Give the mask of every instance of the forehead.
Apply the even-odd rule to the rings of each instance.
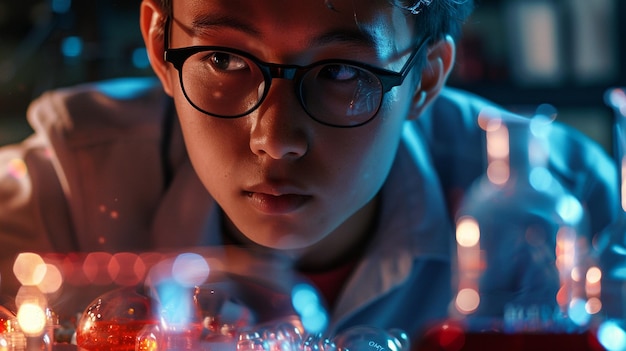
[[[390,4],[388,0],[213,0],[175,0],[173,7],[173,14],[177,21],[182,21],[197,32],[225,29],[245,33],[267,43],[277,41],[283,45],[290,42],[295,45],[322,45],[334,42],[370,46],[382,53],[389,55],[405,50],[413,41],[413,19],[402,10]]]

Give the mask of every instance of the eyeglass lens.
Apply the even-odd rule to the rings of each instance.
[[[209,114],[222,117],[238,117],[250,113],[260,104],[266,93],[266,79],[260,66],[250,58],[224,51],[201,51],[190,56],[184,63],[180,72],[183,88],[190,102],[197,108]],[[345,63],[324,63],[310,68],[299,79],[299,94],[303,107],[311,117],[323,123],[338,126],[353,126],[365,123],[376,114],[381,104],[383,93],[380,81],[374,74],[363,68]]]

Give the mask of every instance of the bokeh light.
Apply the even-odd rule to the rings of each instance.
[[[134,67],[141,69],[145,69],[149,67],[150,66],[150,62],[148,57],[146,48],[144,47],[139,47],[141,48],[137,48],[132,51],[132,62]]]
[[[109,274],[108,267],[109,263],[113,257],[111,253],[103,252],[92,252],[87,255],[84,260],[82,270],[90,283],[97,285],[107,285],[113,283],[113,278]]]
[[[479,113],[478,119],[478,123],[480,128],[486,131],[494,130],[500,127],[502,123],[501,116],[501,111],[493,107],[484,107]]]
[[[27,167],[25,163],[22,159],[18,158],[17,158],[10,160],[8,164],[8,174],[17,179],[19,179],[24,178],[27,174]]]
[[[501,159],[508,159],[509,155],[509,137],[508,130],[502,122],[498,120],[494,120],[489,122],[487,129],[487,153],[490,158]]]
[[[607,94],[607,102],[615,108],[621,112],[619,113],[626,116],[626,93],[621,89],[611,89]]]
[[[148,325],[138,334],[136,342],[135,351],[159,351],[159,341],[161,337],[159,329],[158,331],[158,326],[152,325]]]
[[[322,304],[317,292],[310,284],[299,284],[294,286],[292,292],[292,304],[300,316],[304,329],[310,333],[320,333],[325,329],[328,323],[328,317],[325,309]]]
[[[75,36],[68,36],[62,40],[61,45],[61,51],[64,56],[73,58],[77,57],[81,55],[83,51],[83,46],[84,46],[82,38]]]
[[[46,264],[46,272],[43,278],[38,285],[38,288],[44,293],[50,293],[48,294],[54,293],[60,289],[63,283],[63,277],[61,272],[58,267],[52,264]]]
[[[113,281],[117,284],[123,286],[130,286],[139,284],[143,279],[146,273],[146,268],[145,264],[137,254],[126,252],[121,252],[113,255],[107,266],[108,273]]]
[[[66,13],[70,10],[72,1],[70,0],[51,0],[50,2],[50,6],[53,12],[61,14]]]
[[[591,315],[596,314],[600,312],[602,308],[602,304],[601,300],[597,297],[592,297],[591,299],[590,297],[586,303],[585,308],[586,312]]]
[[[460,290],[457,295],[455,302],[455,307],[456,305],[458,311],[463,314],[469,314],[474,312],[478,307],[480,303],[480,297],[478,293],[475,289],[467,288]]]
[[[599,343],[608,351],[626,351],[626,332],[623,326],[617,322],[612,320],[609,320],[604,322],[599,326],[597,335]]]
[[[38,285],[43,279],[46,273],[46,265],[42,257],[34,253],[27,252],[19,254],[14,262],[13,271],[15,276],[21,285],[31,286]]]
[[[510,176],[510,171],[509,162],[502,160],[493,160],[488,164],[487,169],[486,175],[490,182],[496,185],[503,185],[509,180]]]
[[[599,283],[602,277],[602,272],[600,268],[593,266],[595,267],[590,267],[587,272],[586,277],[587,282],[592,284]]]
[[[581,276],[579,267],[573,267],[570,274],[571,278],[574,282],[580,282],[581,280]]]
[[[445,350],[451,351],[454,350],[461,350],[462,347],[465,341],[465,334],[463,329],[461,326],[450,323],[446,323],[441,326],[438,335],[438,344]]]
[[[90,284],[83,270],[83,263],[85,255],[72,253],[66,255],[63,259],[61,265],[62,269],[62,273],[64,277],[64,281],[71,285],[78,286],[82,286]]]
[[[557,205],[557,212],[563,219],[566,223],[575,225],[581,221],[584,215],[584,210],[582,206],[578,200],[572,194],[567,194],[561,197]]]
[[[208,278],[209,272],[209,267],[207,262],[201,255],[193,253],[182,253],[176,257],[173,263],[171,271],[172,277],[180,284],[187,287],[191,287],[202,284]]]
[[[37,304],[33,303],[24,303],[19,307],[17,315],[17,320],[22,332],[27,335],[37,335],[41,334],[44,330],[46,323],[47,319],[45,310]]]
[[[480,231],[478,223],[474,217],[465,216],[460,218],[457,222],[456,237],[457,243],[463,247],[472,247],[478,244],[480,239]]]
[[[590,319],[590,315],[587,311],[587,304],[585,300],[578,298],[573,298],[569,305],[568,313],[569,317],[576,325],[581,326],[587,325]]]
[[[544,167],[536,167],[531,170],[529,177],[529,183],[535,190],[540,191],[548,191],[553,184],[553,178],[551,173]]]
[[[502,122],[500,119],[494,119],[489,121],[486,128],[486,148],[488,160],[488,163],[486,175],[490,182],[497,185],[502,185],[506,183],[510,177],[509,154],[509,135],[507,127]]]

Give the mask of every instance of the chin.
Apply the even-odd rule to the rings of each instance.
[[[254,239],[252,238],[249,239],[262,246],[272,249],[284,251],[300,250],[311,246],[318,242],[321,238],[315,237],[315,238],[303,236],[302,235],[290,234],[277,235],[268,235],[261,238]]]

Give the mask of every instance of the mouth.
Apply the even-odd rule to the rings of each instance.
[[[247,198],[250,204],[257,210],[262,213],[270,215],[281,215],[295,212],[301,208],[313,198],[309,195],[295,194],[272,194],[261,192],[245,191],[244,194]]]

